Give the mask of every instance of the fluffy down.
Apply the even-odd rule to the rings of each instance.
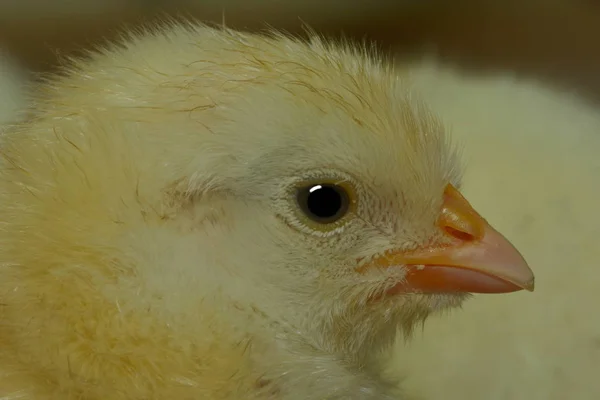
[[[365,50],[328,44],[315,37],[308,44],[279,35],[257,36],[199,26],[171,26],[164,30],[134,35],[71,66],[64,75],[49,79],[32,99],[26,121],[7,129],[1,139],[0,180],[0,265],[0,397],[38,400],[99,399],[392,399],[396,384],[381,377],[379,357],[391,347],[398,329],[406,336],[431,313],[459,306],[469,295],[464,291],[409,291],[415,269],[397,260],[423,250],[442,251],[477,241],[488,226],[452,188],[460,187],[460,167],[441,120],[412,87],[411,76],[420,66],[393,68]],[[321,223],[302,211],[296,195],[305,185],[324,183],[346,190],[349,210],[333,223]],[[508,244],[523,273],[518,288],[532,288],[532,275]]]

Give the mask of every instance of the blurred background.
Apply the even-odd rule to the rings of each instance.
[[[571,85],[590,94],[600,93],[600,82],[595,73],[600,67],[600,51],[597,40],[600,36],[600,0],[507,0],[500,2],[487,0],[154,0],[1,0],[0,5],[0,46],[28,69],[42,71],[54,69],[59,58],[116,36],[124,27],[150,23],[168,15],[190,17],[206,21],[219,22],[225,21],[229,26],[251,30],[262,29],[269,25],[295,32],[301,31],[302,22],[321,32],[375,40],[385,50],[401,51],[407,54],[425,49],[436,52],[445,60],[455,62],[462,66],[482,70],[502,68],[550,80],[554,83]]]

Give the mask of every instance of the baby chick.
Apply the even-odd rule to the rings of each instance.
[[[175,25],[162,30],[138,34],[75,63],[63,76],[50,79],[33,101],[27,120],[2,136],[0,260],[2,264],[0,338],[0,397],[26,399],[282,399],[391,399],[394,385],[379,376],[376,359],[392,345],[398,328],[406,334],[432,312],[458,306],[472,293],[502,293],[533,288],[533,274],[517,250],[476,212],[460,193],[460,164],[442,123],[410,87],[410,69],[396,70],[364,49],[329,44],[316,36],[307,42],[276,34],[261,36],[203,26]]]

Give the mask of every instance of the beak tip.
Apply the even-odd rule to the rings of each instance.
[[[524,289],[528,291],[529,292],[534,292],[535,288],[535,281],[533,278],[532,280],[528,282],[528,283],[524,285]]]

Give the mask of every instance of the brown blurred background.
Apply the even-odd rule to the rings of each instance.
[[[437,52],[444,60],[480,70],[509,69],[521,74],[550,79],[553,83],[570,85],[600,98],[600,0],[507,0],[500,2],[488,0],[177,0],[4,0],[0,2],[0,47],[5,47],[27,67],[41,72],[56,67],[58,56],[71,54],[98,42],[115,37],[124,28],[158,20],[166,15],[184,16],[215,22],[225,21],[231,27],[253,30],[265,28],[266,24],[299,33],[304,22],[321,32],[376,40],[383,49],[401,51],[408,54],[425,49]]]

